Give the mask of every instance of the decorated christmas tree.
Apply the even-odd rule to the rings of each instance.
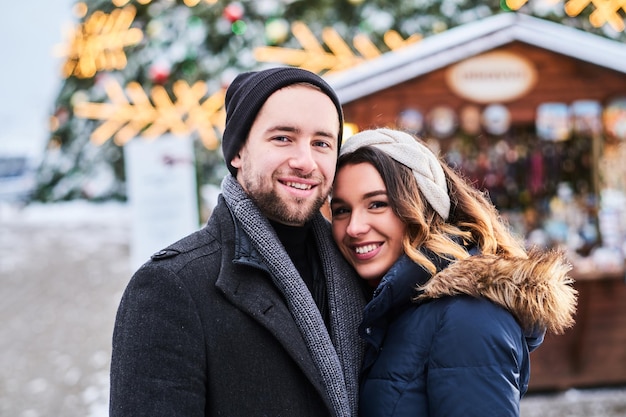
[[[306,68],[321,74],[366,64],[368,59],[464,23],[477,20],[493,14],[515,10],[623,40],[623,14],[619,5],[603,15],[590,1],[553,1],[474,1],[454,0],[432,1],[350,0],[243,0],[237,1],[197,0],[86,0],[75,4],[76,24],[74,32],[66,34],[64,79],[51,116],[51,133],[38,174],[35,200],[52,201],[78,199],[105,200],[126,198],[123,145],[131,140],[155,138],[165,133],[192,137],[195,144],[197,170],[200,184],[218,184],[226,172],[219,147],[224,118],[223,99],[224,89],[237,73],[273,65],[291,65]]]

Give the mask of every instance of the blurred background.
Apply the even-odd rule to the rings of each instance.
[[[8,2],[0,19],[0,52],[3,58],[0,81],[0,279],[3,297],[0,307],[0,416],[107,416],[110,341],[115,312],[122,292],[134,269],[155,251],[201,226],[210,214],[226,171],[219,145],[224,122],[223,98],[226,87],[239,72],[279,65],[302,67],[323,75],[337,91],[345,109],[346,136],[369,127],[390,126],[416,134],[489,195],[513,229],[531,245],[567,250],[580,295],[576,326],[562,336],[550,336],[533,356],[530,393],[523,401],[522,416],[626,416],[626,63],[626,5],[622,0],[396,1],[382,0],[134,0],[50,1]]]

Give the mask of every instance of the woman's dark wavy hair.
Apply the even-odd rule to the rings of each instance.
[[[436,273],[436,267],[420,249],[425,248],[439,256],[451,260],[470,257],[465,246],[476,243],[483,254],[495,254],[527,257],[522,240],[514,236],[486,195],[478,190],[440,159],[446,178],[451,204],[449,219],[445,220],[431,207],[421,192],[411,169],[393,159],[383,151],[373,146],[364,146],[350,153],[341,155],[338,160],[337,174],[343,166],[369,163],[378,171],[386,187],[390,206],[394,212],[405,224],[407,228],[403,241],[404,251],[409,257],[432,273]]]

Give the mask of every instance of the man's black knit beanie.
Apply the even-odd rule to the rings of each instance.
[[[339,123],[338,153],[342,141],[343,121],[343,114],[340,101],[332,88],[319,76],[309,71],[291,67],[279,67],[270,69],[239,74],[228,87],[225,98],[226,118],[225,128],[222,139],[222,150],[227,167],[233,176],[237,175],[237,169],[231,165],[231,161],[244,144],[247,139],[250,129],[259,111],[267,99],[276,91],[287,86],[299,83],[308,83],[316,86],[333,101],[338,113]],[[315,117],[315,109],[312,109],[311,117]]]

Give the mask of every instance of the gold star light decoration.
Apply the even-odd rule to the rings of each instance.
[[[626,0],[571,0],[566,3],[565,8],[566,13],[570,16],[575,16],[581,13],[584,8],[590,3],[596,8],[589,17],[590,23],[595,27],[600,27],[607,23],[614,29],[619,32],[624,31],[625,27],[624,19],[622,17],[619,12],[626,12]]]
[[[367,36],[362,34],[355,36],[353,46],[361,55],[355,54],[349,46],[335,30],[327,27],[322,31],[322,39],[328,48],[328,53],[307,26],[301,22],[294,22],[291,26],[292,33],[304,49],[301,50],[271,46],[255,48],[255,58],[261,62],[277,62],[306,69],[316,73],[324,72],[329,73],[345,70],[360,64],[367,60],[373,59],[381,55],[380,51]],[[396,50],[420,40],[422,36],[415,34],[405,40],[395,31],[388,31],[384,37],[385,44],[392,50]]]
[[[590,15],[589,19],[591,24],[598,29],[606,24],[610,25],[615,31],[622,32],[626,28],[623,15],[626,11],[626,0],[566,0],[564,7],[565,12],[571,17],[578,16],[586,7],[591,6],[596,9]],[[528,0],[506,0],[507,6],[513,10],[518,10],[528,2]],[[547,0],[553,3],[557,3],[561,0]]]
[[[130,27],[134,20],[137,10],[132,6],[128,6],[122,9],[116,9],[109,14],[99,11],[94,12],[85,22],[77,26],[68,37],[71,41],[68,48],[60,53],[67,58],[63,67],[63,74],[66,78],[72,76],[79,78],[92,78],[98,71],[118,70],[123,69],[128,62],[123,48],[137,44],[143,39],[143,32],[139,29]],[[86,13],[86,6],[80,2],[75,9]]]
[[[78,117],[105,121],[91,134],[91,140],[99,146],[113,137],[115,144],[122,146],[133,138],[139,135],[147,139],[153,139],[167,132],[181,137],[197,131],[204,146],[208,149],[215,150],[219,144],[215,129],[223,130],[225,122],[225,113],[223,109],[224,94],[223,89],[205,99],[208,87],[201,80],[191,86],[181,79],[173,84],[173,92],[176,98],[173,102],[165,89],[159,85],[152,88],[150,98],[138,82],[130,82],[124,90],[116,81],[109,80],[103,85],[111,103],[92,103],[88,102],[78,103],[74,109]]]

